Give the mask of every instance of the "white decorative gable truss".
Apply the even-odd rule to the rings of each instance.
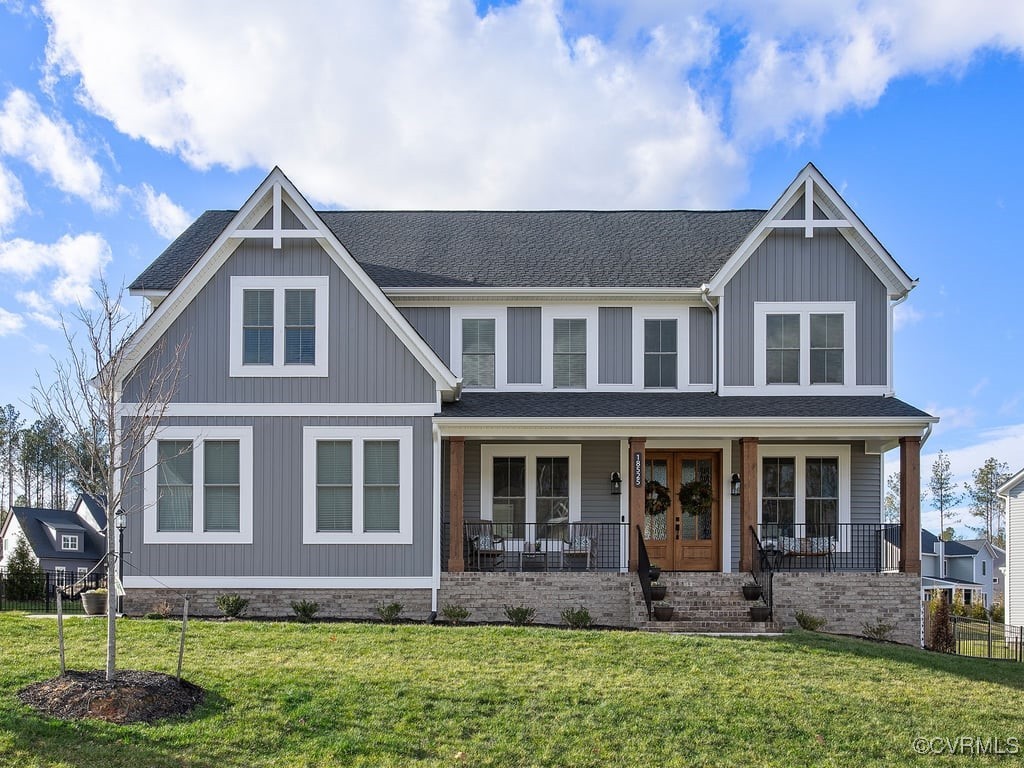
[[[280,249],[285,239],[315,239],[342,272],[436,382],[438,399],[456,399],[462,384],[363,269],[282,171],[276,166],[244,204],[221,234],[172,290],[166,293],[143,292],[155,305],[154,310],[131,339],[125,371],[131,371],[153,347],[174,321],[224,264],[237,247],[248,238],[270,240],[274,249]]]

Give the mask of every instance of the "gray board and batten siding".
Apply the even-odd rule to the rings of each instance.
[[[599,340],[598,359],[599,364],[598,384],[632,384],[632,310],[628,307],[600,307],[598,311],[598,336]]]
[[[433,447],[432,420],[428,417],[360,418],[296,417],[183,417],[164,420],[168,426],[253,426],[253,544],[143,544],[142,522],[132,514],[125,535],[125,548],[133,553],[133,567],[126,570],[126,576],[267,577],[429,577],[433,569]],[[413,477],[400,479],[413,484],[413,544],[302,544],[302,443],[304,426],[413,426]],[[128,489],[125,508],[134,512],[143,509],[141,478],[137,476]]]
[[[887,362],[887,296],[885,287],[842,235],[834,231],[817,231],[813,238],[806,238],[802,230],[792,231],[776,231],[769,235],[731,279],[725,289],[723,348],[725,365],[724,384],[728,386],[752,386],[754,382],[754,357],[753,342],[755,302],[856,301],[856,351],[857,385],[885,385]]]
[[[689,312],[689,384],[713,384],[714,354],[713,336],[714,330],[713,315],[709,309],[702,307],[691,307]]]
[[[451,367],[450,334],[450,309],[446,307],[399,307],[400,311],[425,341],[445,364]]]
[[[184,341],[183,374],[172,399],[176,403],[312,403],[435,402],[437,386],[431,376],[315,240],[288,240],[276,251],[268,240],[244,240],[164,333],[162,344],[137,370],[153,364],[162,367],[172,364],[175,346]],[[230,277],[239,276],[329,276],[329,375],[325,377],[256,377],[234,378],[229,376]],[[140,382],[129,380],[125,385],[123,402],[136,402],[139,392]]]
[[[541,355],[541,332],[542,315],[540,307],[508,307],[507,312],[507,378],[509,384],[540,384],[542,378]]]

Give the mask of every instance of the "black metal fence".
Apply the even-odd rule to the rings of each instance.
[[[773,582],[773,568],[774,552],[770,553],[764,548],[763,544],[759,538],[757,529],[751,526],[749,533],[752,542],[751,549],[753,556],[751,570],[751,574],[755,581],[761,588],[761,593],[762,600],[768,609],[768,621],[774,621]]]
[[[950,619],[955,643],[953,653],[964,656],[1024,662],[1024,628],[988,621],[953,615]],[[925,613],[925,634],[926,642],[931,636],[932,623],[935,619],[932,611],[926,604]]]
[[[757,534],[763,553],[774,571],[819,571],[897,572],[900,564],[900,525],[888,523],[763,523],[758,526]]]
[[[83,613],[83,608],[79,596],[81,592],[105,585],[105,579],[102,573],[93,573],[80,578],[74,573],[63,571],[44,571],[28,574],[10,573],[4,569],[0,569],[0,611],[25,611],[35,613],[56,613],[57,592],[61,591],[63,598],[63,611],[70,613]]]
[[[464,524],[463,548],[466,571],[619,571],[622,565],[623,539],[629,524],[568,522],[550,523],[524,523],[475,522]]]

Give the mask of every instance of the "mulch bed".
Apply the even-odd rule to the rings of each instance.
[[[187,715],[205,700],[205,690],[185,680],[179,681],[174,677],[163,673],[131,670],[117,670],[114,682],[106,682],[104,670],[88,671],[69,671],[64,675],[30,685],[20,691],[18,695],[22,702],[44,714],[64,720],[97,719],[115,723],[150,723],[171,717]]]

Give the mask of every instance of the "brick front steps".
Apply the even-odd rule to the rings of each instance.
[[[667,587],[667,595],[662,604],[674,606],[673,619],[666,621],[648,620],[639,581],[635,580],[631,591],[633,623],[639,630],[682,633],[713,633],[746,634],[780,632],[780,626],[774,622],[754,622],[750,620],[750,606],[764,604],[760,601],[746,601],[742,595],[742,585],[750,581],[749,575],[729,573],[675,573],[662,573],[659,582]]]

